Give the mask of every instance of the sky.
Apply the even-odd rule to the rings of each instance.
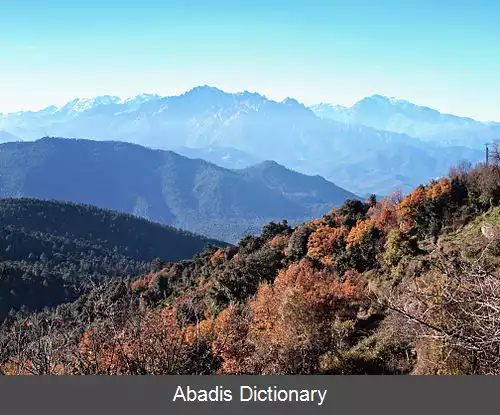
[[[198,85],[211,85],[229,92],[247,91],[258,92],[276,100],[293,97],[307,105],[323,102],[350,106],[363,97],[375,94],[401,98],[445,112],[478,119],[500,121],[500,1],[496,0],[345,0],[341,1],[329,0],[200,0],[196,1],[160,0],[91,0],[81,1],[55,0],[0,0],[0,112],[41,109],[50,105],[61,105],[74,98],[110,94],[124,98],[143,93],[177,95]]]

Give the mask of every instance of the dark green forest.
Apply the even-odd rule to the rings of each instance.
[[[36,310],[76,299],[83,287],[116,277],[125,278],[144,274],[165,261],[174,261],[190,257],[203,250],[206,244],[226,245],[185,231],[161,225],[129,215],[90,206],[53,201],[20,198],[16,199],[0,199],[0,318],[5,316],[9,311],[24,308]]]

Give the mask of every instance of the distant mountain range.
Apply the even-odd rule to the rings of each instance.
[[[59,200],[89,204],[132,214],[229,242],[235,242],[244,234],[257,232],[266,222],[286,218],[291,222],[301,222],[325,213],[334,206],[339,206],[345,199],[358,197],[318,176],[307,176],[289,170],[275,162],[263,162],[248,168],[237,170],[226,169],[199,159],[190,159],[170,151],[154,150],[128,143],[119,142],[46,138],[31,142],[0,143],[0,197],[24,197]]]
[[[260,94],[247,92],[231,94],[210,86],[200,86],[179,96],[165,97],[147,94],[124,100],[109,95],[88,99],[76,99],[59,108],[53,106],[37,112],[20,112],[0,116],[0,130],[25,140],[34,140],[46,135],[101,140],[114,140],[134,143],[157,149],[175,150],[189,157],[201,158],[228,168],[244,168],[262,160],[273,160],[288,168],[310,175],[318,174],[333,182],[358,194],[387,194],[399,188],[406,192],[421,183],[445,174],[449,167],[464,159],[475,162],[483,158],[483,147],[485,142],[493,139],[500,129],[497,123],[481,123],[470,119],[444,115],[434,110],[379,96],[366,98],[350,108],[338,107],[322,104],[309,108],[290,98],[280,102],[270,100]]]
[[[363,125],[382,130],[404,134],[443,145],[464,146],[478,149],[482,149],[485,143],[499,138],[500,129],[497,123],[483,123],[470,118],[441,113],[428,107],[416,105],[406,100],[391,98],[379,95],[374,95],[360,100],[351,107],[347,107],[323,103],[310,107],[318,116],[344,123]]]

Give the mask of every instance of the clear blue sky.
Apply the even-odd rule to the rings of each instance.
[[[145,92],[154,92],[164,95],[177,94],[197,85],[209,84],[230,92],[245,90],[259,92],[279,101],[290,95],[307,104],[321,102],[348,105],[365,96],[377,93],[406,99],[444,111],[485,120],[500,120],[500,1],[420,0],[350,0],[300,1],[264,0],[136,1],[0,0],[0,112],[40,108],[52,104],[59,105],[75,97],[109,94],[125,97]]]

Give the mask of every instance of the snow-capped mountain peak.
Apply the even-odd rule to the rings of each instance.
[[[120,102],[121,98],[116,96],[104,95],[105,96],[91,97],[87,97],[77,98],[69,102],[58,110],[66,112],[80,113],[87,111],[98,106],[105,105],[116,104]]]
[[[296,99],[290,97],[286,97],[281,103],[290,106],[302,106],[301,102],[300,104]]]
[[[140,105],[146,102],[153,100],[159,99],[162,97],[161,96],[157,94],[153,94],[145,93],[144,94],[140,94],[135,96],[126,98],[127,99],[120,100],[119,104],[132,105]]]
[[[375,94],[364,98],[355,103],[353,107],[360,106],[367,103],[374,103],[374,104],[398,107],[416,107],[416,105],[406,100],[396,97],[392,96],[390,97],[378,94]]]
[[[40,112],[45,113],[53,113],[57,111],[58,109],[58,107],[51,105],[41,110]]]
[[[189,90],[180,96],[208,96],[225,95],[227,94],[223,91],[215,87],[207,85],[203,85],[201,86],[197,86]]]

